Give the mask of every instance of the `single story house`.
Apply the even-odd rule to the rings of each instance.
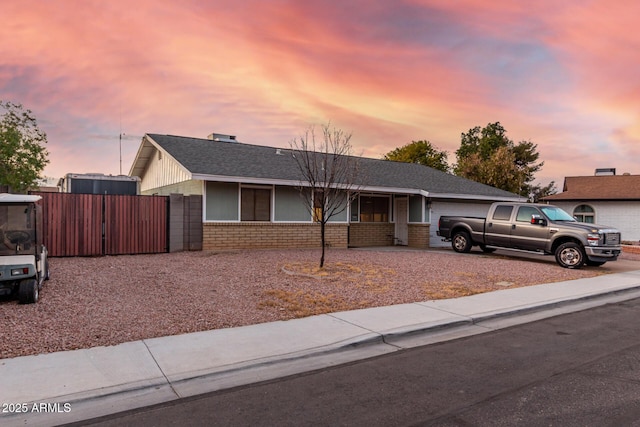
[[[625,174],[616,176],[615,169],[608,169],[609,174],[604,175],[599,172],[594,176],[565,177],[562,193],[545,197],[544,201],[559,206],[574,216],[580,221],[611,226],[620,229],[622,241],[640,241],[640,183],[640,175]]]
[[[203,195],[203,246],[205,250],[239,248],[315,247],[319,245],[319,228],[299,193],[304,184],[292,149],[238,143],[233,135],[212,134],[207,138],[195,138],[147,133],[143,138],[129,174],[140,178],[140,191],[143,195],[180,193],[186,195]],[[358,157],[358,163],[364,177],[353,200],[342,213],[332,218],[327,225],[327,243],[334,247],[384,246],[398,244],[421,248],[447,246],[436,234],[438,218],[442,215],[461,215],[484,216],[491,202],[521,200],[518,195],[455,176],[421,165]]]

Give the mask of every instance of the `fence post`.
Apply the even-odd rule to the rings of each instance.
[[[203,204],[201,195],[192,195],[188,196],[185,196],[185,205],[184,218],[186,226],[185,227],[185,243],[187,243],[184,249],[191,251],[201,251],[203,248],[203,219],[202,221]]]
[[[178,252],[183,251],[185,247],[184,242],[184,196],[181,194],[172,194],[169,195],[169,252]]]

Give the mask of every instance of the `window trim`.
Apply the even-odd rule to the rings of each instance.
[[[425,224],[429,222],[426,219],[426,210],[428,207],[428,203],[425,197],[419,194],[409,194],[407,198],[408,198],[408,205],[409,219],[408,224]],[[421,216],[420,221],[410,221],[411,216],[410,212],[411,202],[411,197],[420,197],[420,214]]]
[[[359,216],[358,214],[359,223],[364,223],[371,224],[376,223],[380,224],[389,223],[394,223],[391,212],[393,210],[392,195],[388,194],[361,194],[359,197]],[[377,198],[383,198],[387,199],[387,221],[363,221],[362,218],[362,197]]]
[[[240,223],[240,183],[229,182],[225,181],[202,181],[202,185],[203,205],[202,213],[203,223]],[[236,184],[236,194],[237,198],[236,202],[237,208],[237,214],[235,219],[207,219],[207,209],[206,209],[208,197],[207,188],[207,183],[215,183]]]
[[[586,203],[582,203],[580,204],[575,206],[572,210],[572,216],[578,220],[579,222],[583,222],[591,224],[595,224],[596,222],[596,211],[594,207],[593,206]],[[592,210],[590,211],[580,212],[576,212],[576,208],[577,209],[584,206]],[[593,222],[588,223],[590,222],[585,221],[585,217],[587,217],[587,216],[592,218]],[[579,216],[582,217],[582,220],[576,218]]]
[[[298,193],[301,192],[299,188],[293,186],[281,185],[274,185],[272,204],[273,202],[273,214],[271,222],[275,223],[284,224],[290,223],[291,224],[308,224],[313,223],[312,218],[305,200],[303,195],[297,194],[301,201],[307,216],[307,219],[301,220],[288,220],[276,219],[276,208],[277,200],[276,194],[278,190],[278,187],[283,188],[291,189]],[[305,191],[307,190],[305,187]]]
[[[274,185],[264,185],[244,184],[239,185],[238,209],[239,215],[238,222],[253,223],[261,222],[263,223],[272,222],[275,214],[274,209]],[[243,189],[262,190],[269,191],[269,220],[242,220],[242,193]],[[254,201],[254,216],[255,214],[255,199]]]
[[[523,219],[519,219],[520,217],[520,211],[523,210],[528,210],[533,211],[531,212],[537,211],[537,215],[538,214],[542,216],[542,214],[539,209],[534,206],[530,206],[522,205],[524,206],[519,206],[516,212],[515,222],[526,223],[531,223],[531,218],[530,216]],[[536,213],[531,214],[536,215]]]
[[[510,221],[511,218],[514,212],[514,206],[512,205],[505,204],[501,204],[496,206],[493,213],[491,220],[494,221]],[[509,211],[509,215],[505,218],[503,214],[500,218],[496,218],[496,214],[500,212],[500,214],[502,210],[506,211],[507,210]]]

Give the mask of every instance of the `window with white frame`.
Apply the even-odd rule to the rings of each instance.
[[[207,182],[205,191],[206,199],[206,221],[237,221],[239,216],[238,211],[238,207],[239,187],[238,183],[214,182]]]
[[[271,215],[271,188],[241,187],[241,221],[270,221]]]
[[[576,207],[573,212],[574,217],[580,222],[591,223],[595,223],[595,210],[591,206],[583,204]]]
[[[359,212],[359,196],[357,196],[351,201],[350,210],[350,222],[359,222],[359,217],[360,219]]]
[[[311,217],[307,205],[308,192],[311,190],[305,190],[303,195],[298,188],[286,186],[275,186],[274,199],[274,221],[281,222],[289,221],[298,222],[307,222],[311,221]]]
[[[360,212],[360,222],[389,222],[390,200],[390,196],[360,196],[359,204]]]
[[[409,198],[409,222],[414,223],[418,223],[423,222],[423,197],[419,195],[411,195]]]

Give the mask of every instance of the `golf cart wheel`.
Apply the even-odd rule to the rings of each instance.
[[[38,284],[37,280],[33,279],[26,279],[19,282],[18,295],[19,303],[23,304],[36,303],[38,300],[39,295]]]
[[[50,271],[48,258],[44,264],[45,266],[44,280],[47,281],[50,279]]]

